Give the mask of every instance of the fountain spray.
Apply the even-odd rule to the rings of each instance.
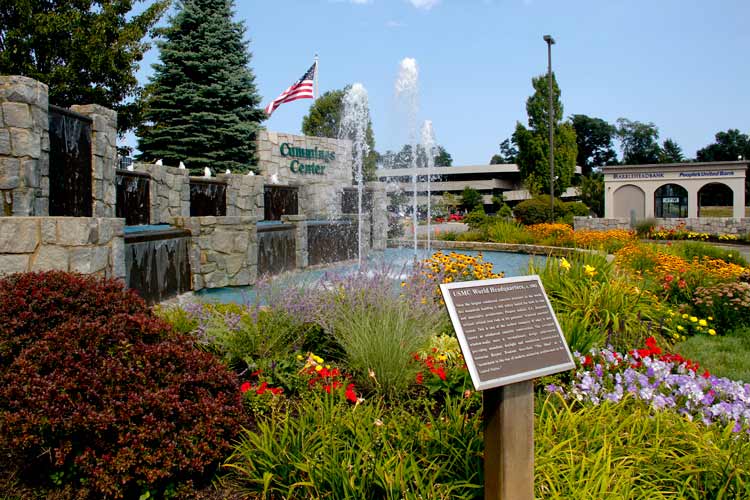
[[[409,133],[409,143],[411,147],[412,155],[411,160],[413,199],[413,212],[412,216],[413,230],[414,250],[415,260],[417,257],[417,231],[418,219],[417,215],[418,211],[417,198],[417,119],[419,103],[418,102],[418,67],[415,59],[411,58],[404,58],[400,64],[398,77],[395,84],[395,89],[397,100],[401,102],[407,116],[407,122]]]
[[[369,146],[366,140],[366,133],[370,119],[369,115],[368,94],[364,86],[359,83],[355,83],[347,91],[343,98],[343,110],[339,134],[340,138],[352,140],[352,157],[354,168],[354,179],[357,185],[358,203],[358,264],[361,268],[363,255],[363,237],[362,233],[363,221],[363,164],[369,153]]]
[[[426,120],[423,124],[421,131],[422,146],[426,157],[426,166],[427,178],[426,182],[427,202],[427,238],[426,247],[429,253],[431,249],[431,221],[432,217],[431,208],[431,178],[435,164],[436,148],[434,133],[431,120]]]

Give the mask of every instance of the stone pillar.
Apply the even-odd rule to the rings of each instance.
[[[373,245],[373,250],[385,250],[387,243],[388,221],[387,207],[388,202],[385,183],[377,182],[372,182],[367,184],[368,188],[372,190],[372,210],[371,215],[372,233],[373,237],[372,241]]]
[[[90,105],[72,105],[70,110],[92,119],[92,175],[93,213],[95,217],[115,217],[116,192],[115,181],[115,171],[117,164],[117,152],[116,148],[117,132],[117,112],[99,105],[92,104]]]
[[[35,80],[20,76],[0,76],[0,215],[33,216],[43,216],[48,214],[49,181],[48,92],[47,86]]]
[[[303,215],[283,215],[281,218],[282,222],[287,223],[291,223],[295,225],[295,237],[296,259],[296,267],[299,269],[303,269],[309,266],[308,241],[307,234],[308,234],[306,217]]]
[[[151,176],[150,187],[150,220],[152,224],[160,224],[169,223],[173,217],[190,217],[190,209],[189,170],[143,163],[138,163],[134,165],[134,170],[145,172]]]
[[[258,217],[259,221],[263,219],[263,177],[237,174],[222,174],[216,177],[227,182],[227,216],[249,216]]]

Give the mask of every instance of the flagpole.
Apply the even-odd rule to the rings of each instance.
[[[317,99],[319,95],[319,88],[318,75],[319,71],[318,70],[319,58],[317,53],[316,52],[314,62],[315,60],[315,70],[314,91],[314,98]]]

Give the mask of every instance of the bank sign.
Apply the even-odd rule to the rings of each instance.
[[[335,161],[335,152],[324,150],[317,148],[304,148],[296,147],[288,143],[282,143],[280,147],[280,154],[286,158],[293,158],[290,162],[289,167],[292,173],[304,175],[310,174],[315,175],[324,175],[328,163]]]

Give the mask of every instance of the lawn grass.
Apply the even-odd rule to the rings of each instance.
[[[702,368],[708,369],[711,374],[750,383],[750,327],[741,327],[727,335],[719,337],[695,336],[675,346],[675,350],[685,357],[699,362]]]
[[[700,208],[700,217],[733,217],[733,207],[729,206],[704,206]],[[750,207],[745,207],[745,217],[750,216]]]

